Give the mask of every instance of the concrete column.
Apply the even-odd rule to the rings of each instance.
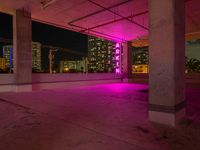
[[[185,113],[185,81],[184,77],[185,65],[185,45],[184,36],[185,32],[184,11],[184,0],[149,0],[150,30],[149,43],[150,41],[149,52],[149,64],[150,68],[149,77],[149,120],[155,122],[164,124],[174,126],[184,117]]]
[[[123,81],[126,82],[132,81],[132,53],[131,42],[125,42],[122,44],[123,52],[122,61],[123,77]]]
[[[14,56],[14,73],[15,77],[16,89],[18,91],[28,91],[32,90],[32,84],[31,86],[32,80],[32,28],[31,17],[31,13],[20,10],[16,10],[16,12],[14,16],[13,17],[13,28]]]

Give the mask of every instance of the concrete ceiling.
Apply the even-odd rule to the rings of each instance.
[[[132,40],[145,35],[148,35],[148,0],[0,0],[0,7],[4,7],[14,9],[22,9],[31,11],[33,20],[39,21],[45,23],[72,30],[88,34],[96,35],[110,39],[117,40]],[[200,0],[186,0],[185,4],[186,8],[186,33],[200,32]]]

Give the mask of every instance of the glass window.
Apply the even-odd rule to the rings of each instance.
[[[32,69],[33,73],[83,73],[87,72],[92,73],[100,72],[107,73],[115,73],[115,47],[116,43],[111,41],[91,36],[84,35],[76,32],[70,31],[55,27],[39,23],[33,21],[32,24],[33,33],[32,52]]]
[[[194,40],[190,40],[186,41],[186,73],[189,72],[187,73],[194,72],[198,72],[199,74],[200,70],[200,39],[196,39]]]
[[[185,49],[186,53],[186,68],[185,72],[188,73],[199,73],[200,71],[200,39],[194,39],[190,40],[186,40],[185,46],[186,45]],[[132,73],[148,73],[148,47],[133,47],[133,58]]]
[[[0,13],[0,73],[13,73],[13,26],[12,28],[13,24],[12,18],[14,18],[10,15],[2,13]]]
[[[34,42],[32,42],[32,72],[35,73],[82,73],[87,71],[87,64],[88,60],[87,55],[88,39],[87,35],[85,35],[71,31],[43,24],[36,22],[32,21],[32,29],[33,31],[32,38]],[[93,40],[92,38],[91,41]]]
[[[148,47],[134,47],[132,48],[133,52],[133,58],[132,69],[132,73],[148,73]]]

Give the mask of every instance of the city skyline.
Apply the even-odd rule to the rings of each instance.
[[[60,61],[79,61],[83,59],[83,57],[87,57],[92,56],[95,60],[95,57],[99,57],[98,66],[102,66],[97,68],[97,65],[92,64],[92,60],[88,58],[89,62],[89,70],[94,69],[96,66],[97,70],[93,72],[105,72],[105,70],[110,70],[107,72],[113,72],[114,65],[111,64],[115,64],[114,60],[110,59],[110,63],[108,60],[109,54],[107,53],[108,49],[104,49],[103,47],[99,47],[98,44],[95,45],[94,52],[91,53],[90,43],[89,45],[88,37],[93,37],[89,36],[83,34],[67,30],[44,24],[32,21],[32,39],[33,41],[41,43],[41,54],[40,52],[41,59],[40,63],[41,63],[40,67],[35,70],[42,70],[46,72],[49,70],[49,58],[48,58],[50,47],[55,47],[59,50],[55,55],[54,69],[60,65]],[[0,38],[4,38],[9,41],[4,43],[0,42],[0,57],[3,58],[3,46],[12,44],[12,39],[13,35],[12,28],[12,16],[4,13],[0,13]],[[200,44],[199,39],[194,40],[186,41],[186,57],[193,59],[194,58],[200,60],[200,50],[199,52]],[[148,51],[143,52],[138,49],[138,53],[133,56],[133,64],[148,64]],[[2,59],[1,60],[1,64],[9,62]],[[103,41],[109,41],[101,38],[95,37],[96,39],[100,39]],[[105,55],[104,59],[100,59],[100,54],[101,56]],[[100,48],[102,52],[98,53],[98,48]],[[105,54],[101,53],[105,50]],[[114,54],[114,49],[112,49],[112,50]],[[66,47],[67,51],[64,50]],[[33,64],[34,67],[34,61]],[[137,52],[136,48],[135,49]]]
[[[71,72],[88,72],[88,67],[90,73],[91,71],[91,66],[96,68],[91,72],[113,72],[114,72],[115,66],[115,47],[116,43],[99,38],[95,37],[91,37],[90,36],[89,41],[94,40],[93,42],[88,42],[89,47],[88,54],[84,56],[84,53],[80,53],[59,47],[53,47],[49,45],[43,45],[39,42],[32,41],[32,69],[34,73],[41,72],[48,72],[50,66],[50,62],[52,63],[51,68],[53,72],[61,72],[59,73],[66,72],[64,73]],[[5,67],[1,67],[2,69],[4,68],[9,68],[9,70],[13,70],[13,68],[8,66],[9,61],[11,60],[6,58],[10,58],[10,54],[12,54],[13,54],[13,46],[10,44],[3,46],[3,49],[7,49],[9,50],[9,54],[7,53],[9,55],[6,55],[1,56],[2,60],[1,61],[1,66],[5,66]],[[49,56],[52,50],[54,51],[51,62]],[[70,67],[69,63],[73,64],[80,67]],[[65,71],[64,69],[70,69],[69,71]],[[93,58],[94,59],[96,60],[94,64]],[[92,47],[91,48],[91,43],[94,46]],[[4,63],[5,62],[7,66],[8,67],[6,67]],[[12,56],[12,61],[10,62],[13,62],[13,57]],[[81,66],[76,64],[80,64],[81,61]],[[97,51],[98,55],[95,55]],[[3,40],[7,40],[9,39],[5,39]],[[4,58],[5,60],[4,62],[3,63]],[[13,63],[11,64],[13,67]],[[99,69],[99,65],[101,65],[100,67]]]
[[[50,65],[49,54],[52,49],[56,49],[56,52],[53,57],[54,57],[52,67],[56,72],[60,72],[59,68],[61,61],[79,61],[84,59],[82,58],[90,57],[90,50],[88,40],[89,36],[79,33],[63,29],[32,21],[32,59],[33,57],[32,63],[32,67],[34,72],[48,72]],[[4,43],[0,43],[0,49],[6,45],[12,45],[13,30],[12,27],[12,16],[4,13],[0,13],[0,20],[2,20],[0,23],[0,34],[1,40],[8,41]],[[105,43],[106,43],[106,47],[101,47],[101,52],[105,51],[105,57],[106,59],[108,54],[107,52],[109,48],[109,56],[110,61],[103,59],[102,67],[101,72],[107,70],[111,70],[108,72],[113,72],[114,68],[114,56],[110,57],[114,52],[114,42],[108,41],[107,40],[95,37],[95,38],[99,39]],[[2,51],[0,51],[0,57],[4,57]],[[97,55],[104,55],[101,53]],[[97,71],[101,71],[98,68]],[[109,47],[109,43],[111,44]],[[91,60],[89,63],[91,64]],[[87,59],[90,60],[92,59]]]

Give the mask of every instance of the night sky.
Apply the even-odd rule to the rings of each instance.
[[[33,21],[32,24],[32,40],[36,42],[40,42],[40,43],[54,46],[63,47],[68,49],[85,53],[87,53],[87,35],[82,34],[75,32],[59,28],[36,22]],[[12,39],[12,16],[2,13],[0,13],[0,37],[6,38],[8,39]]]
[[[69,49],[73,51],[81,52],[85,54],[86,55],[77,55],[70,53],[62,51],[58,51],[55,56],[55,60],[54,64],[57,69],[61,60],[83,60],[81,59],[85,56],[87,56],[88,46],[88,39],[87,35],[85,35],[75,32],[51,26],[33,21],[32,24],[32,40],[35,42],[39,42],[46,45],[49,45],[61,47]],[[42,66],[43,70],[48,70],[49,66],[49,58],[48,60],[49,49],[45,48],[42,48],[42,53],[41,51],[42,59]]]
[[[8,39],[12,39],[12,16],[2,13],[0,13],[0,37],[3,37]]]
[[[33,33],[32,34],[33,41],[36,41],[41,43],[44,44],[56,46],[67,48],[71,50],[88,53],[87,52],[87,35],[82,34],[75,32],[59,28],[36,22],[33,21],[32,26]]]
[[[12,16],[2,13],[0,13],[0,37],[2,37],[8,39],[12,39]],[[1,50],[3,45],[4,44],[0,42],[0,56],[2,56],[2,52]],[[8,44],[10,43],[5,43]]]

